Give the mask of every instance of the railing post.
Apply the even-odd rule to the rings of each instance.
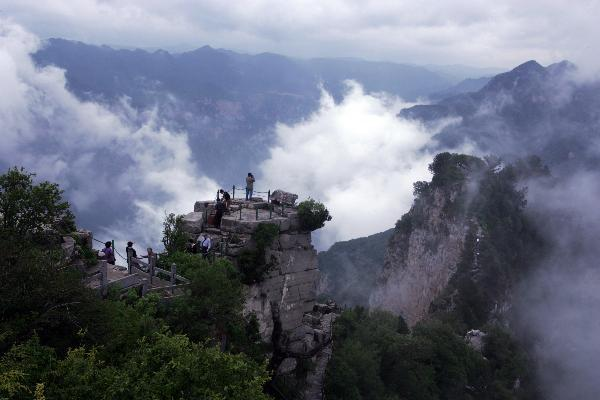
[[[107,265],[107,261],[105,260],[101,260],[100,263],[100,292],[102,296],[105,296],[107,292],[108,283],[108,279],[107,274],[108,274]]]
[[[152,248],[147,248],[148,252],[149,272],[150,277],[149,281],[151,287],[153,283],[153,281],[155,264],[156,260],[155,256],[152,250]]]
[[[236,188],[234,184],[232,190],[232,199],[235,199],[235,192]]]
[[[128,247],[126,251],[127,262],[128,272],[129,276],[132,272],[132,254]]]
[[[268,197],[267,202],[270,203],[271,192],[269,188],[268,193]]]
[[[171,285],[174,286],[176,283],[176,264],[174,263],[172,263],[171,268],[171,278],[170,276]],[[171,295],[173,295],[175,290],[172,286],[171,291]]]
[[[141,295],[143,296],[147,293],[149,288],[148,285],[148,279],[146,278],[142,278],[142,291]]]
[[[272,204],[268,204],[269,210],[269,219],[272,219]]]
[[[259,209],[257,208],[255,209],[256,213],[256,220],[258,220]]]

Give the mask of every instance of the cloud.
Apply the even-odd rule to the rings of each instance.
[[[534,275],[521,284],[515,298],[519,300],[516,307],[520,316],[520,325],[530,337],[531,350],[537,363],[541,389],[548,400],[596,400],[600,391],[600,382],[597,378],[597,364],[600,359],[600,279],[600,248],[597,241],[600,236],[600,214],[597,205],[600,194],[600,175],[596,172],[580,171],[562,178],[552,186],[531,183],[528,189],[528,208],[533,212],[539,230],[548,240],[547,250]]]
[[[562,0],[533,0],[529,1],[505,0],[492,3],[486,0],[420,1],[374,1],[360,2],[345,0],[320,1],[314,0],[291,1],[259,0],[223,3],[215,0],[179,0],[167,2],[159,0],[3,0],[2,11],[43,37],[63,37],[99,44],[114,44],[141,47],[192,48],[205,44],[251,52],[271,51],[297,56],[351,56],[382,60],[424,63],[464,63],[485,66],[510,67],[533,58],[545,64],[566,58],[581,64],[591,63],[598,68],[597,52],[600,29],[596,21],[600,8],[598,1],[582,1],[575,4]]]
[[[328,247],[336,241],[368,235],[391,228],[396,220],[409,209],[413,201],[412,188],[413,182],[430,178],[427,167],[434,156],[425,147],[433,145],[432,136],[435,132],[427,129],[418,123],[397,118],[398,111],[408,105],[399,99],[382,94],[365,94],[357,83],[349,81],[347,94],[341,103],[336,104],[328,93],[323,92],[320,109],[301,123],[291,126],[280,124],[276,127],[277,142],[270,150],[270,156],[260,165],[265,187],[279,188],[297,193],[303,198],[312,197],[325,203],[334,218],[321,233],[318,241],[319,247]]]
[[[113,107],[112,111],[97,103],[80,101],[66,89],[64,71],[54,67],[36,68],[30,56],[39,46],[39,39],[19,25],[0,19],[0,86],[4,89],[0,103],[0,131],[3,135],[0,150],[0,165],[5,168],[11,165],[19,165],[37,173],[38,177],[60,183],[77,214],[80,225],[102,227],[95,235],[103,239],[117,239],[120,243],[132,238],[153,247],[161,240],[161,224],[165,212],[187,213],[198,198],[211,197],[218,185],[207,177],[196,174],[196,166],[192,159],[186,132],[171,132],[162,126],[155,109],[136,114],[131,107]]]

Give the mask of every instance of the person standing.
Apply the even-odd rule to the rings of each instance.
[[[253,185],[255,181],[253,174],[249,172],[247,177],[246,178],[246,201],[250,200],[252,199],[253,191]]]
[[[221,224],[222,217],[225,210],[225,205],[223,200],[217,199],[215,207],[216,211],[215,218],[215,224],[216,228],[220,228]]]

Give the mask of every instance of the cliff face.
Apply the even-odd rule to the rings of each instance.
[[[445,211],[456,201],[459,189],[451,191],[443,189],[434,189],[430,201],[415,205],[397,226],[389,242],[382,271],[378,278],[377,287],[370,299],[371,307],[382,308],[403,316],[407,323],[412,326],[426,315],[433,300],[442,293],[455,271],[463,249],[468,228],[468,224],[464,215],[449,217]],[[418,225],[414,221],[419,221]]]
[[[535,263],[544,243],[524,211],[526,204],[524,190],[519,189],[524,179],[542,179],[550,173],[538,158],[533,157],[504,166],[497,160],[485,160],[463,155],[443,153],[436,156],[430,167],[433,177],[431,182],[416,182],[415,187],[416,198],[412,209],[398,221],[386,253],[383,269],[378,277],[376,288],[370,298],[370,305],[402,315],[410,326],[432,313],[449,313],[451,318],[470,328],[478,328],[492,320],[506,322],[511,306],[511,291]]]
[[[252,268],[264,269],[264,274],[247,282],[244,314],[256,316],[259,326],[259,332],[263,341],[273,345],[273,356],[271,364],[276,372],[276,378],[287,387],[292,387],[295,395],[307,400],[321,399],[324,372],[331,353],[332,324],[337,314],[337,310],[334,304],[316,304],[316,297],[319,274],[316,251],[311,243],[311,233],[301,231],[296,207],[286,206],[270,212],[268,203],[259,201],[248,202],[233,200],[230,215],[224,215],[219,229],[207,225],[208,218],[214,207],[213,202],[197,202],[194,212],[184,216],[184,227],[194,238],[200,233],[207,233],[211,238],[219,256],[227,258],[243,272],[249,254],[260,254],[260,259]],[[269,224],[273,234],[261,250],[257,233],[263,229]],[[312,368],[305,367],[307,362],[312,364]]]

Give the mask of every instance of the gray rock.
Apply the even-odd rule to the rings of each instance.
[[[191,212],[183,217],[182,223],[184,231],[190,234],[197,234],[201,233],[204,225],[203,214],[202,212]]]
[[[63,242],[61,245],[63,253],[66,259],[67,258],[71,258],[74,252],[75,248],[75,240],[73,237],[67,236],[63,236],[65,237],[62,237]]]
[[[271,201],[274,201],[278,203],[289,205],[294,205],[296,200],[298,199],[298,195],[278,189],[271,194]]]
[[[477,351],[481,352],[483,348],[484,343],[484,339],[487,334],[479,330],[469,330],[465,336],[465,340],[470,347]]]
[[[309,233],[289,234],[285,233],[280,235],[278,243],[281,250],[300,249],[312,249],[311,240],[311,236]]]
[[[72,233],[71,235],[76,238],[76,241],[82,245],[87,247],[90,249],[94,248],[93,247],[93,234],[91,231],[85,230],[79,230],[77,231]]]
[[[294,371],[297,365],[297,359],[291,357],[287,357],[289,358],[286,358],[282,361],[277,369],[277,375],[283,375],[288,374]]]

